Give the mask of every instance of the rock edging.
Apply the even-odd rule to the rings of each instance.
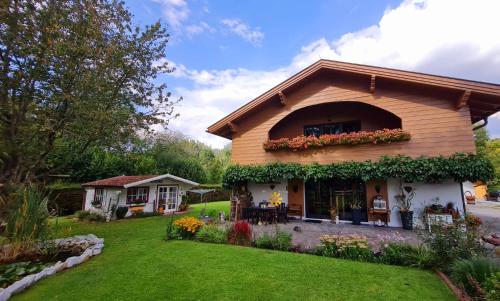
[[[88,235],[82,235],[61,239],[55,240],[57,246],[61,248],[74,245],[79,246],[86,246],[85,250],[78,256],[73,256],[68,258],[63,262],[60,261],[52,266],[46,268],[38,273],[29,275],[15,282],[6,288],[4,289],[0,289],[0,301],[7,301],[11,296],[20,292],[31,286],[40,280],[44,278],[80,264],[87,261],[92,257],[101,253],[104,246],[104,239],[99,238],[92,234]]]

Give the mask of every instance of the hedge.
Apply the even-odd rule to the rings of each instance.
[[[335,179],[345,180],[350,179],[358,179],[364,181],[375,179],[402,178],[407,182],[417,182],[438,183],[450,178],[458,182],[481,180],[485,181],[492,180],[494,173],[494,169],[490,161],[483,157],[470,154],[457,153],[449,157],[420,157],[415,159],[405,156],[398,156],[392,157],[384,156],[377,162],[368,161],[362,162],[351,161],[326,165],[314,164],[303,165],[295,163],[274,163],[266,165],[231,165],[226,171],[223,178],[223,186],[228,187],[244,182],[266,183],[282,179],[286,180],[296,178],[308,180]]]

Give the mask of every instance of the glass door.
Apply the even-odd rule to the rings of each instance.
[[[157,209],[162,208],[164,208],[164,210],[176,210],[178,197],[178,187],[176,186],[158,186],[158,196],[157,200],[158,202],[157,207],[158,205]]]

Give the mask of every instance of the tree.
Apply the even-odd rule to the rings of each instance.
[[[171,101],[165,85],[154,82],[158,75],[172,71],[165,59],[165,49],[169,36],[159,22],[141,29],[133,26],[131,16],[122,3],[115,0],[75,0],[71,1],[39,0],[9,1],[0,1],[0,182],[18,183],[32,180],[49,173],[64,169],[65,162],[71,162],[92,146],[109,147],[122,143],[139,129],[148,129],[151,124],[167,125],[170,118],[174,117],[173,108],[175,101]],[[64,157],[57,160],[47,160],[54,152]]]

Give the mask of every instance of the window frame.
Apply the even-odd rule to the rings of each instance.
[[[325,134],[331,134],[329,133],[325,133],[325,128],[328,128],[326,127],[332,128],[336,126],[341,126],[342,128],[341,132],[338,134],[345,133],[350,133],[357,132],[362,130],[361,125],[361,121],[359,120],[350,120],[352,121],[335,122],[319,124],[309,125],[304,125],[303,128],[303,132],[304,136],[314,136],[318,137]],[[356,127],[357,129],[358,130],[346,132],[342,129],[348,125],[350,127]],[[319,133],[317,136],[315,133],[311,134],[307,134],[308,131],[312,131],[314,132],[313,128],[317,128],[319,129]]]
[[[100,203],[98,204],[102,204],[104,200],[104,188],[94,188],[94,192],[93,203],[95,204]]]
[[[147,186],[140,186],[136,187],[131,187],[127,189],[126,202],[128,205],[139,204],[145,204],[149,202],[149,187]],[[140,194],[140,190],[144,190],[141,192]]]

